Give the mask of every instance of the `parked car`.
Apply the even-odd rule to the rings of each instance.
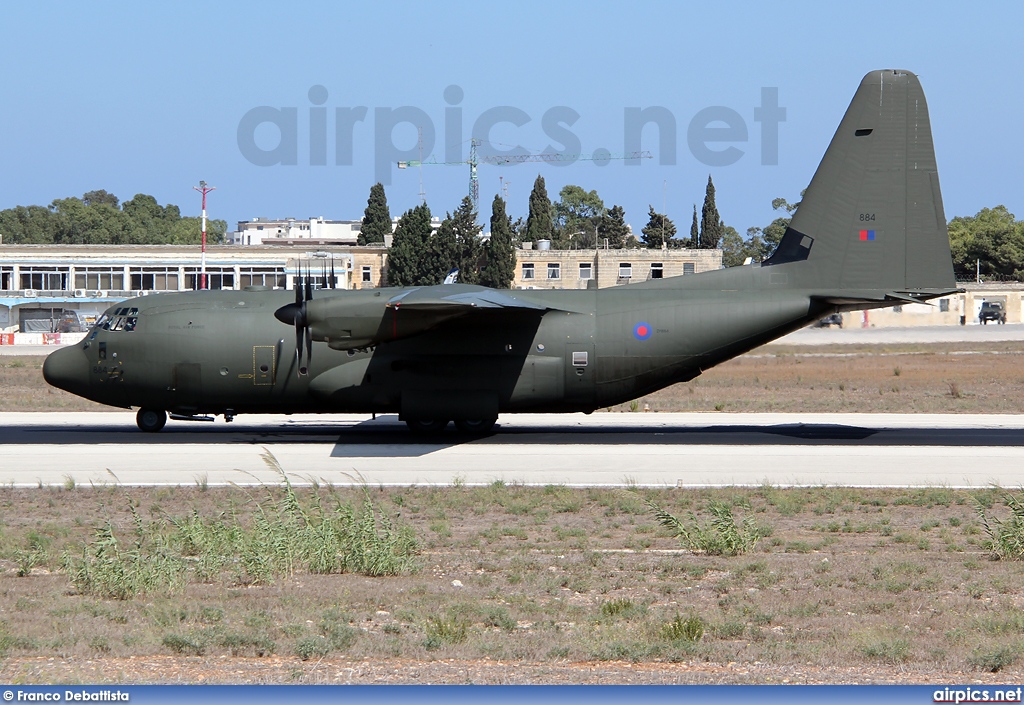
[[[834,313],[821,318],[815,325],[815,327],[830,327],[835,325],[842,329],[843,325],[842,314]]]
[[[1006,324],[1006,313],[1002,303],[995,301],[985,301],[982,304],[979,314],[979,323],[985,325],[990,321],[994,321],[1000,324]]]

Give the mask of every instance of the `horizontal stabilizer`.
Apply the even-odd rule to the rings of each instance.
[[[963,289],[935,289],[931,290],[916,290],[908,292],[869,290],[865,291],[845,290],[833,293],[818,294],[810,297],[814,300],[830,305],[860,308],[873,308],[903,304],[926,303],[932,299],[963,292]]]

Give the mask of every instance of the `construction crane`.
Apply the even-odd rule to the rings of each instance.
[[[469,164],[470,171],[469,195],[474,211],[478,213],[479,189],[477,167],[480,162],[497,165],[538,162],[606,161],[611,160],[652,159],[650,151],[637,151],[621,154],[613,154],[605,150],[592,154],[576,154],[554,153],[479,156],[477,150],[480,140],[472,137],[470,147],[469,160],[448,162],[413,160],[396,162],[399,169],[429,165],[450,165]]]

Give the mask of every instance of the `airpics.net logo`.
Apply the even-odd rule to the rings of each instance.
[[[442,145],[434,119],[427,111],[417,106],[374,107],[362,106],[328,106],[329,92],[323,85],[313,85],[307,92],[309,106],[295,107],[257,106],[244,113],[237,126],[237,145],[244,159],[259,167],[300,165],[300,141],[308,147],[308,155],[302,155],[308,166],[353,166],[356,142],[372,137],[375,180],[388,185],[397,163],[421,159],[449,163],[466,163],[470,138],[478,142],[480,156],[486,159],[521,160],[532,153],[519,145],[503,150],[490,138],[497,127],[503,134],[535,128],[535,116],[517,107],[505,105],[485,109],[474,119],[468,136],[465,132],[467,118],[461,105],[466,94],[459,85],[449,85],[443,92]],[[696,161],[711,167],[729,166],[745,158],[750,147],[751,118],[758,133],[760,165],[778,165],[779,127],[786,119],[786,108],[779,105],[778,87],[761,87],[759,104],[743,112],[724,106],[711,106],[698,110],[685,124],[685,147]],[[605,147],[592,148],[585,158],[601,167],[618,158],[628,167],[641,164],[640,151],[649,150],[659,165],[676,165],[679,152],[679,118],[664,106],[622,107],[621,155]],[[584,157],[586,150],[573,128],[583,116],[570,106],[558,105],[546,109],[538,118],[544,138],[554,141],[540,152],[551,156],[551,165],[566,166]],[[407,139],[397,139],[410,134],[419,136],[406,148]]]

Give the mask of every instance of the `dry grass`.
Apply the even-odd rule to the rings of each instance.
[[[100,405],[47,385],[41,374],[44,356],[0,356],[0,388],[3,392],[0,396],[0,412],[33,411],[93,411],[116,410],[111,407]]]
[[[770,345],[711,369],[690,383],[675,385],[630,404],[619,405],[617,411],[697,411],[772,412],[1019,413],[1024,410],[1024,345],[1008,342],[967,346],[955,344],[870,346],[827,346],[811,349]],[[41,377],[42,357],[0,357],[0,387],[6,391],[0,398],[0,411],[91,411],[111,409],[49,387]]]
[[[206,583],[193,579],[173,589],[154,589],[124,600],[101,599],[75,591],[60,567],[60,553],[79,550],[106,521],[125,536],[137,525],[124,495],[129,494],[146,522],[172,530],[167,518],[232,516],[246,522],[261,510],[234,490],[209,488],[0,490],[3,519],[0,536],[0,654],[10,663],[36,657],[81,660],[180,656],[282,658],[301,664],[334,658],[400,663],[484,659],[512,662],[758,663],[781,667],[853,666],[974,673],[996,671],[1012,680],[1024,655],[1024,563],[994,560],[976,510],[978,501],[992,517],[1009,515],[1000,492],[943,489],[885,490],[831,488],[685,490],[532,488],[497,484],[487,487],[370,489],[368,498],[415,531],[421,548],[416,572],[379,578],[355,573],[315,574],[300,568],[262,584],[246,584],[230,569]],[[674,514],[708,519],[714,502],[732,507],[737,519],[751,518],[765,535],[752,553],[728,557],[692,553],[658,523],[650,502]],[[342,499],[361,502],[361,490],[337,490]],[[299,500],[309,503],[313,489],[299,489]],[[305,671],[297,664],[294,679],[303,681]]]
[[[206,487],[136,489],[55,487],[36,490],[0,489],[0,672],[7,680],[68,682],[69,664],[100,664],[74,672],[87,681],[197,679],[216,663],[226,664],[215,678],[229,682],[334,682],[319,665],[343,662],[372,673],[366,681],[417,682],[427,671],[453,683],[475,678],[457,663],[498,664],[472,671],[494,682],[587,682],[639,682],[759,682],[795,672],[842,673],[817,679],[867,683],[879,669],[896,681],[947,674],[946,680],[1020,679],[1024,655],[1024,563],[994,560],[977,507],[991,520],[1011,520],[1003,494],[995,489],[972,492],[948,489],[886,490],[832,488],[683,490],[530,488],[498,484],[488,487],[370,489],[372,501],[415,532],[420,549],[414,573],[381,577],[350,573],[317,574],[300,567],[258,585],[244,582],[228,556],[216,575],[115,601],[76,592],[60,561],[65,550],[78,553],[107,522],[126,540],[136,524],[124,495],[129,494],[147,526],[171,528],[194,510],[212,525],[222,517],[248,522],[258,508],[241,491]],[[1019,345],[1007,343],[970,351],[954,345],[814,350],[767,347],[637,402],[637,409],[670,410],[1020,413],[1024,398],[1024,360]],[[723,557],[691,552],[659,520],[650,503],[675,516],[711,522],[711,506],[728,506],[738,522],[751,520],[762,537],[750,553]],[[3,410],[94,410],[102,408],[45,386],[39,373],[42,358],[0,358]],[[347,501],[361,502],[360,490],[338,490]],[[300,489],[301,502],[312,502],[311,489]]]
[[[924,413],[1019,413],[1024,410],[1024,346],[1018,343],[991,343],[971,348],[958,345],[877,346],[861,349],[845,346],[822,347],[814,350],[768,346],[713,368],[691,382],[672,386],[639,400],[638,410],[648,407],[653,411],[805,412]],[[629,411],[631,406],[625,403],[615,410]]]

